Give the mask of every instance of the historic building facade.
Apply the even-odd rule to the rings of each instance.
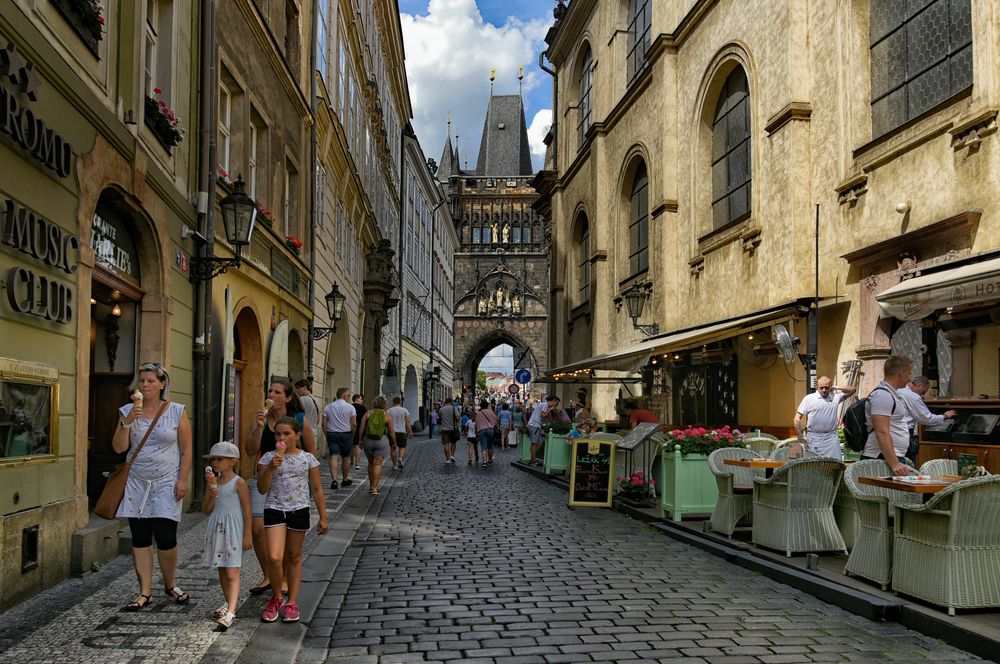
[[[890,11],[891,3],[692,0],[665,4],[644,0],[576,0],[558,6],[546,56],[554,67],[556,110],[545,170],[538,181],[553,228],[552,309],[554,372],[569,381],[590,377],[639,377],[665,422],[770,426],[788,432],[795,405],[806,389],[800,363],[786,364],[774,354],[774,325],[782,323],[807,346],[807,315],[818,314],[818,373],[837,376],[844,361],[862,361],[865,391],[881,377],[881,361],[892,352],[904,352],[950,396],[996,395],[998,390],[995,268],[987,259],[997,248],[1000,196],[992,176],[1000,158],[995,136],[1000,83],[993,74],[1000,36],[989,0],[931,0]],[[610,416],[618,387],[597,387],[599,416]],[[645,303],[641,318],[631,320],[625,306],[630,295]]]
[[[369,401],[380,391],[390,350],[398,347],[399,306],[399,231],[401,168],[403,130],[412,114],[406,77],[399,16],[392,1],[368,0],[357,5],[349,1],[318,0],[316,44],[317,192],[315,224],[316,252],[314,328],[331,327],[323,299],[335,284],[346,299],[343,319],[336,324],[337,331],[315,342],[313,357],[314,392],[329,404],[340,386],[365,393]]]
[[[529,349],[523,363],[537,369],[548,367],[547,337],[548,333],[549,229],[532,207],[537,195],[531,184],[532,171],[522,99],[517,95],[490,96],[475,170],[461,170],[460,156],[448,135],[436,177],[448,187],[448,199],[458,238],[455,256],[454,358],[456,371],[466,392],[474,391],[476,369],[487,353],[500,344]]]

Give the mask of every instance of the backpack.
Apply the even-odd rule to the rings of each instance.
[[[386,434],[386,416],[385,411],[380,409],[371,411],[368,417],[365,434],[370,438],[380,438]]]
[[[867,405],[872,392],[879,389],[889,391],[882,387],[877,387],[863,399],[859,399],[845,410],[842,417],[842,424],[844,428],[844,436],[847,447],[856,452],[864,451],[869,435],[873,429],[868,425]],[[894,414],[896,407],[895,395],[893,395],[893,407],[890,414]]]

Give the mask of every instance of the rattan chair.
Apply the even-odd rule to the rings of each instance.
[[[795,439],[788,439],[792,442],[784,441],[780,442],[771,453],[769,458],[773,459],[788,460],[796,447],[802,448],[798,458],[812,458],[822,456],[817,453],[807,448],[807,446],[800,443]]]
[[[768,457],[777,445],[779,440],[776,437],[769,434],[761,433],[756,433],[751,435],[744,435],[742,442],[747,448],[755,452],[756,455],[762,457]]]
[[[758,545],[783,551],[790,557],[793,552],[846,551],[845,543],[837,527],[832,507],[845,468],[844,464],[834,459],[816,457],[792,460],[776,470],[771,478],[754,477],[753,494],[753,542]]]
[[[957,460],[949,459],[931,459],[924,463],[919,470],[920,474],[933,476],[944,475],[958,475],[958,469]]]
[[[724,459],[748,459],[756,456],[752,451],[737,447],[729,447],[713,451],[708,457],[708,465],[716,480],[718,487],[718,497],[710,522],[713,531],[723,533],[730,537],[737,526],[751,526],[752,510],[752,483],[753,473],[752,469],[724,464]]]
[[[949,615],[954,615],[956,609],[991,608],[1000,607],[1000,474],[958,482],[933,496],[927,503],[918,505],[896,504],[892,586],[894,590],[947,608]]]
[[[919,495],[858,483],[860,477],[885,477],[893,475],[885,460],[862,460],[849,465],[844,474],[844,482],[854,499],[860,530],[856,536],[847,562],[844,569],[844,574],[853,574],[873,581],[886,590],[891,580],[893,529],[889,518],[893,503],[920,504]]]

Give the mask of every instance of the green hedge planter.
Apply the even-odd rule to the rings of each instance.
[[[708,455],[696,454],[682,455],[678,446],[673,450],[664,449],[661,454],[661,477],[659,489],[661,490],[661,512],[664,519],[669,512],[674,522],[680,522],[685,514],[692,513],[710,514],[714,510],[718,494],[717,483],[707,464]]]
[[[530,462],[531,457],[530,442],[530,438],[526,430],[522,432],[518,446],[519,458],[522,462],[526,463]]]
[[[543,461],[544,465],[544,470],[547,475],[556,475],[568,469],[569,453],[570,447],[566,443],[567,434],[556,434],[549,432],[545,441]]]

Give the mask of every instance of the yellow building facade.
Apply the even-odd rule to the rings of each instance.
[[[991,317],[998,298],[987,291],[997,275],[987,260],[998,247],[998,194],[994,173],[1000,159],[994,136],[998,103],[996,7],[987,0],[932,0],[893,15],[879,3],[692,0],[681,2],[575,0],[558,8],[546,55],[554,70],[555,118],[545,169],[536,181],[553,222],[553,373],[567,380],[643,377],[643,391],[665,422],[752,425],[788,433],[796,404],[807,390],[800,362],[786,363],[775,354],[775,325],[782,324],[807,347],[807,317],[818,289],[818,373],[842,377],[843,362],[861,360],[864,392],[881,378],[881,361],[892,352],[909,354],[946,396],[998,395],[997,328]],[[612,419],[620,386],[595,385],[598,417]],[[982,293],[953,302],[947,295],[957,270],[973,273],[971,288]],[[906,280],[929,277],[937,289],[919,312]],[[629,292],[645,296],[642,316],[633,322],[626,311]],[[658,325],[658,330],[637,330],[633,323]]]

